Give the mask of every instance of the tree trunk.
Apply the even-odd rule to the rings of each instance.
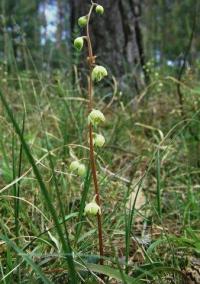
[[[58,17],[57,22],[56,40],[56,44],[58,49],[61,49],[62,41],[62,37],[64,29],[64,15],[65,11],[64,9],[62,0],[57,0]]]
[[[119,78],[128,72],[130,72],[135,78],[139,89],[142,83],[141,75],[142,69],[141,67],[145,64],[145,60],[143,47],[142,36],[140,25],[141,9],[140,1],[134,0],[99,0],[98,3],[104,6],[105,12],[103,16],[93,14],[91,25],[91,29],[92,41],[98,64],[104,63],[103,64],[109,67],[115,76]],[[90,4],[90,0],[70,0],[71,12],[71,29],[72,33],[76,30],[77,20],[80,16],[87,14]]]

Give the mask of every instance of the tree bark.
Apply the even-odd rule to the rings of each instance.
[[[64,29],[64,15],[65,11],[64,9],[62,0],[57,0],[58,15],[57,24],[56,38],[57,48],[60,49],[61,49],[62,41],[62,37]]]

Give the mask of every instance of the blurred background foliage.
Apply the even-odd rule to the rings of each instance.
[[[189,68],[193,67],[199,70],[200,31],[199,6],[198,0],[134,0],[130,1],[126,0],[99,0],[99,4],[105,5],[105,14],[103,18],[96,16],[92,19],[93,45],[99,62],[103,61],[109,68],[112,73],[121,83],[121,88],[126,87],[126,82],[128,75],[131,80],[134,93],[139,92],[152,78],[151,70],[146,65],[150,62],[159,69],[167,68],[167,72],[177,75],[184,61],[185,67]],[[13,71],[14,61],[17,61],[17,68],[29,70],[35,67],[39,70],[45,70],[51,72],[55,69],[62,68],[67,70],[79,62],[79,56],[73,49],[71,44],[74,37],[80,33],[76,23],[77,18],[87,12],[90,0],[28,0],[1,0],[0,9],[0,60],[6,71]],[[28,52],[32,56],[27,56]]]

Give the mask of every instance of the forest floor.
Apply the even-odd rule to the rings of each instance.
[[[176,90],[177,81],[171,77],[161,77],[137,97],[132,98],[131,91],[127,94],[119,91],[117,86],[101,87],[95,91],[95,107],[104,113],[106,120],[100,131],[106,138],[105,147],[96,152],[96,157],[102,204],[103,234],[105,256],[104,271],[98,264],[98,240],[96,218],[82,216],[82,209],[94,196],[93,184],[89,176],[84,180],[69,172],[69,165],[74,158],[81,159],[87,166],[89,155],[88,147],[87,102],[86,92],[78,83],[71,85],[71,76],[59,74],[48,78],[43,74],[34,74],[26,72],[16,76],[2,75],[2,93],[5,100],[0,106],[0,209],[1,215],[0,228],[0,283],[67,283],[69,274],[63,249],[62,236],[55,225],[51,204],[55,209],[57,221],[63,230],[67,229],[68,234],[63,233],[66,243],[72,247],[75,265],[79,265],[79,281],[83,283],[156,283],[200,283],[200,208],[199,204],[200,196],[200,86],[195,77],[186,77],[181,87],[184,98],[181,108]],[[102,272],[106,275],[103,281],[99,279]],[[35,173],[34,166],[38,169],[39,174]],[[6,100],[11,112],[6,108]],[[62,225],[64,216],[66,226]],[[27,151],[24,143],[30,147]],[[16,134],[19,126],[20,133]]]

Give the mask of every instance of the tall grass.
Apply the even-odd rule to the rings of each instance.
[[[68,264],[70,280],[77,284],[77,276],[74,264],[73,255],[72,257],[72,252],[69,240],[68,232],[66,230],[66,240],[65,240],[62,228],[61,227],[56,211],[54,207],[50,196],[44,182],[35,162],[33,157],[27,144],[16,120],[14,117],[12,112],[2,92],[0,90],[0,96],[2,103],[5,108],[8,115],[11,121],[12,122],[16,132],[19,137],[25,153],[33,169],[33,171],[36,177],[42,193],[46,202],[46,204],[50,212],[55,223],[56,229],[62,243],[63,250]]]

